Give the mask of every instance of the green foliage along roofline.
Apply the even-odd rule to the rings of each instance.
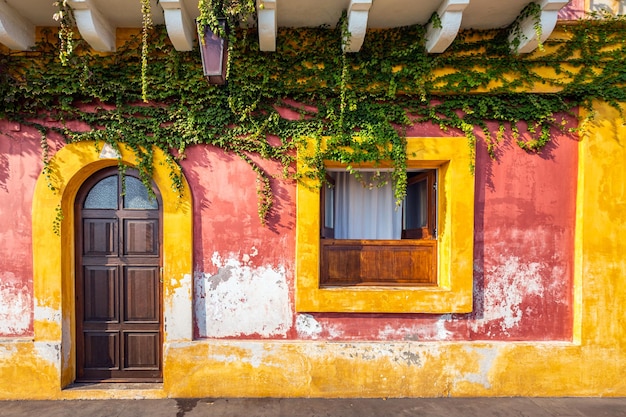
[[[324,178],[324,160],[346,163],[393,161],[397,199],[404,198],[406,154],[403,130],[414,123],[431,122],[445,129],[458,129],[467,135],[472,150],[477,131],[483,130],[491,153],[505,126],[516,132],[518,122],[527,122],[533,132],[533,139],[517,143],[527,151],[538,151],[550,140],[549,129],[562,123],[555,117],[578,106],[590,108],[593,100],[603,100],[617,107],[626,100],[625,30],[624,19],[602,16],[559,27],[542,49],[526,56],[512,55],[506,42],[506,31],[463,32],[444,54],[427,54],[424,48],[424,30],[421,25],[368,32],[361,53],[342,54],[340,28],[279,29],[276,52],[259,52],[256,32],[243,29],[232,31],[228,85],[220,87],[209,85],[204,79],[198,51],[178,52],[171,47],[163,27],[156,27],[150,32],[148,61],[142,78],[141,34],[111,54],[95,54],[80,40],[75,41],[74,53],[66,56],[67,66],[58,58],[58,38],[44,35],[34,52],[7,52],[0,54],[0,118],[36,126],[45,136],[48,131],[38,120],[81,121],[93,128],[87,131],[58,130],[68,142],[84,140],[127,144],[141,155],[137,164],[145,182],[149,181],[152,169],[151,150],[156,146],[171,155],[173,187],[181,188],[177,163],[189,145],[210,144],[242,158],[259,176],[259,216],[264,222],[273,203],[270,176],[253,159],[254,155],[278,161],[289,171],[292,167],[299,138],[327,139],[327,146],[305,162],[309,169],[298,174]],[[276,109],[287,107],[301,114],[298,120],[285,120]],[[487,131],[487,121],[499,122],[503,127],[497,132]],[[142,101],[142,79],[148,83],[147,96],[151,106]],[[278,138],[280,143],[268,142],[270,134]]]

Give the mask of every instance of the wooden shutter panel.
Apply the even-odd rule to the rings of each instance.
[[[408,179],[407,184],[407,197],[404,204],[402,239],[435,239],[436,209],[436,188],[435,183],[436,179],[435,170],[420,173]],[[425,187],[425,191],[424,195],[417,199],[410,198],[412,193],[419,193],[419,187]]]

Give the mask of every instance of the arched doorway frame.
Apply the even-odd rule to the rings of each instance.
[[[102,146],[92,142],[80,142],[66,145],[49,160],[49,172],[42,172],[38,178],[33,197],[33,286],[35,298],[34,303],[34,332],[35,342],[49,347],[58,364],[60,388],[66,386],[75,381],[76,373],[74,272],[75,256],[75,223],[73,206],[78,190],[85,180],[101,169],[118,164],[118,156],[102,151]],[[172,189],[167,155],[155,148],[153,180],[161,192],[163,204],[163,311],[165,325],[163,338],[164,350],[167,344],[176,341],[191,341],[193,326],[192,320],[193,224],[192,197],[187,181],[183,177],[183,196]],[[121,161],[133,167],[137,158],[132,150],[120,145]],[[165,382],[169,371],[164,360],[163,377]]]

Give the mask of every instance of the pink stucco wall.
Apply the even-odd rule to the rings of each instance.
[[[294,312],[295,252],[295,182],[280,177],[280,166],[274,162],[257,161],[268,172],[277,176],[271,183],[277,199],[266,227],[258,219],[255,173],[238,157],[209,146],[196,146],[187,150],[182,166],[192,190],[194,205],[194,258],[195,274],[194,319],[196,337],[213,337],[351,340],[569,340],[572,333],[572,280],[578,143],[574,137],[555,130],[553,142],[537,155],[521,151],[509,137],[499,145],[496,160],[489,158],[482,140],[477,144],[475,177],[476,191],[475,200],[474,313],[460,315],[384,314],[298,314]],[[35,182],[42,168],[38,133],[32,129],[0,121],[0,234],[3,244],[0,250],[0,336],[32,336],[32,314],[31,204]],[[443,134],[435,126],[416,126],[408,136],[435,136]],[[236,274],[237,283],[222,292],[232,301],[214,293]],[[225,326],[214,326],[219,319]],[[53,140],[52,147],[60,146]]]
[[[0,336],[25,336],[32,335],[33,329],[32,319],[33,315],[32,259],[31,250],[32,246],[31,209],[34,185],[41,169],[41,152],[38,135],[28,129],[23,129],[19,124],[0,121],[0,243],[0,316]]]

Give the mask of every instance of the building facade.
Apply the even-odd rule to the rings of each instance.
[[[270,177],[274,203],[264,222],[259,219],[257,173],[244,158],[213,145],[191,143],[184,151],[177,188],[172,186],[171,156],[155,147],[150,193],[135,168],[141,169],[138,150],[121,142],[117,148],[101,140],[66,141],[62,128],[85,132],[92,128],[76,120],[14,119],[6,101],[0,126],[0,213],[3,220],[0,259],[0,399],[150,398],[215,396],[240,397],[617,396],[625,396],[626,346],[625,308],[626,244],[621,236],[626,229],[626,129],[618,105],[597,99],[588,107],[559,112],[548,143],[536,153],[521,149],[512,128],[507,126],[496,145],[478,128],[473,152],[463,131],[418,121],[404,130],[409,187],[431,171],[437,184],[431,200],[418,198],[426,207],[417,247],[398,237],[339,237],[340,213],[323,208],[329,192],[306,179],[284,178],[282,162],[252,154],[251,160]],[[300,120],[299,105],[286,99],[276,110],[284,122]],[[127,389],[95,389],[89,382],[142,382]],[[299,172],[312,142],[305,140],[290,168]],[[328,173],[345,171],[346,164],[327,162]],[[486,131],[498,132],[500,124],[485,119]],[[40,125],[51,129],[42,149]],[[560,11],[562,21],[575,13],[571,6]],[[369,174],[376,166],[365,163],[357,167]],[[337,175],[334,198],[338,205],[340,185]],[[553,31],[550,39],[558,39],[567,29]],[[129,167],[122,176],[117,168],[121,161]],[[540,86],[522,93],[547,92]]]

